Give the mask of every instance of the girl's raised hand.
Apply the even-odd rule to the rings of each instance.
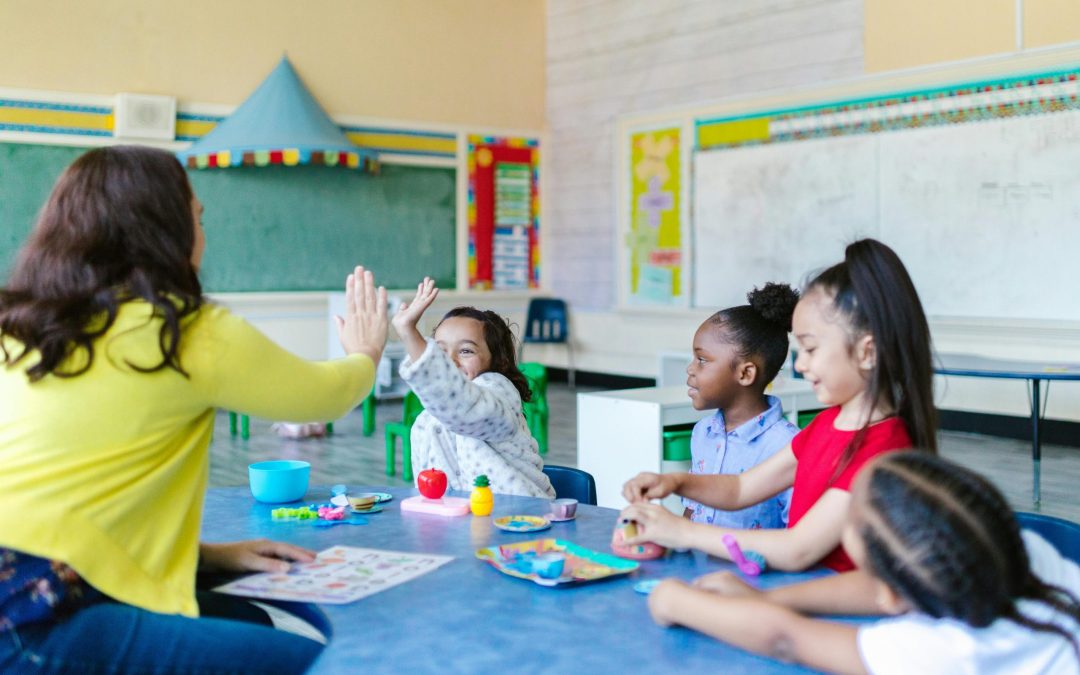
[[[376,364],[380,360],[386,341],[388,332],[387,301],[386,289],[380,286],[376,289],[372,273],[359,265],[346,279],[346,299],[345,316],[335,316],[341,343],[346,354],[367,354]]]
[[[729,571],[724,571],[705,575],[694,580],[693,585],[698,588],[719,594],[726,597],[761,597],[761,591],[746,583],[733,573]]]
[[[633,545],[648,542],[654,543],[671,548],[684,548],[684,538],[686,527],[694,525],[689,520],[677,516],[661,505],[649,503],[635,503],[625,508],[620,514],[620,519],[628,519],[634,521],[637,525],[637,536],[625,539],[623,543],[627,545]]]
[[[439,290],[435,285],[435,281],[426,276],[423,281],[418,285],[416,294],[411,302],[402,304],[394,316],[392,322],[399,335],[402,336],[414,328],[423,314],[436,298]]]

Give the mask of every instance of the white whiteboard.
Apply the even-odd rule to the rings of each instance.
[[[743,304],[747,291],[768,281],[784,281],[799,286],[809,274],[842,259],[845,244],[863,235],[879,238],[894,248],[907,265],[929,315],[941,317],[1080,320],[1080,111],[883,133],[762,145],[742,149],[699,152],[693,160],[693,304],[707,308]]]

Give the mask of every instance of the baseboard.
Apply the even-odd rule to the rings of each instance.
[[[618,375],[586,371],[575,370],[575,380],[577,384],[615,390],[656,386],[656,380],[652,378]],[[563,382],[568,382],[568,371],[562,368],[548,367],[548,381]]]
[[[1032,437],[1032,423],[1030,417],[1025,417],[952,410],[939,410],[939,426],[940,430],[968,432],[1029,441]],[[1043,419],[1040,428],[1041,443],[1080,447],[1080,422]]]

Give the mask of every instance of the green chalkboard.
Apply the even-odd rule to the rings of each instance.
[[[378,175],[318,166],[247,168],[188,172],[194,188],[203,204],[207,247],[200,274],[207,292],[313,290],[342,289],[345,276],[358,263],[373,269],[379,283],[391,288],[409,288],[426,275],[434,277],[443,287],[451,287],[455,279],[455,174],[454,169],[384,165]],[[0,144],[0,264],[5,275],[56,178],[84,149],[40,145]]]

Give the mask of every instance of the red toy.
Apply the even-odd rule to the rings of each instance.
[[[422,496],[428,499],[435,500],[439,499],[445,494],[448,484],[448,480],[446,475],[443,471],[436,469],[426,469],[418,474],[417,485],[418,489]]]

